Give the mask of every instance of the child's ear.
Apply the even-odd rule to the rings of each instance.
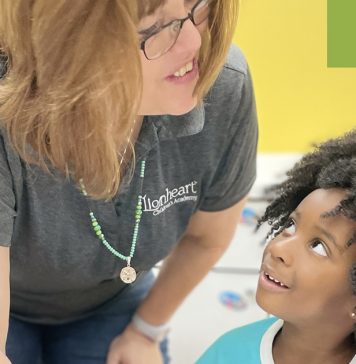
[[[352,319],[356,321],[356,306],[353,311],[352,311],[350,315]]]
[[[356,297],[354,296],[353,295],[352,301],[353,305],[351,309],[350,316],[354,321],[356,324]]]

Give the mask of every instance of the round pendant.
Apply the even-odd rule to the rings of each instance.
[[[133,283],[136,279],[136,271],[131,266],[127,266],[123,268],[122,269],[120,273],[120,277],[123,282],[127,284]]]

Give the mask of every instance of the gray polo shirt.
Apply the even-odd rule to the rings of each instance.
[[[214,211],[226,209],[241,200],[249,191],[255,179],[257,132],[256,114],[252,84],[245,59],[236,47],[232,47],[227,61],[220,74],[218,79],[201,106],[182,116],[145,116],[136,146],[136,168],[132,179],[125,178],[121,190],[112,201],[88,201],[71,181],[66,181],[57,173],[54,177],[33,166],[26,165],[12,149],[4,133],[0,137],[0,244],[11,247],[11,314],[30,322],[49,323],[61,323],[71,321],[110,306],[110,311],[119,313],[136,307],[152,283],[151,277],[146,273],[159,261],[166,257],[185,232],[190,218],[197,210]],[[118,277],[121,268],[127,264],[111,254],[101,243],[93,232],[89,217],[89,205],[94,212],[108,241],[122,254],[129,255],[134,224],[134,211],[140,187],[139,172],[141,159],[146,159],[146,169],[143,187],[143,211],[136,251],[131,263],[139,273],[138,282],[128,287]]]

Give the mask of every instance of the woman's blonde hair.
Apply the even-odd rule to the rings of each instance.
[[[118,151],[122,150],[138,109],[142,86],[142,79],[137,32],[138,19],[154,11],[167,0],[76,0],[0,0],[0,47],[8,56],[7,74],[0,82],[0,118],[15,149],[26,162],[39,164],[48,171],[50,165],[76,181],[82,178],[89,195],[95,198],[110,198],[117,192],[121,178]],[[238,0],[212,0],[212,6],[209,29],[204,36],[200,59],[201,77],[196,88],[196,93],[201,100],[215,80],[223,64],[231,42],[237,18]]]

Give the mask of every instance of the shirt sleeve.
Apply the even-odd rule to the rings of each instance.
[[[0,246],[10,246],[12,237],[14,223],[14,219],[16,215],[15,206],[16,202],[14,190],[13,185],[13,180],[9,162],[4,142],[4,140],[0,133]]]
[[[248,69],[244,78],[244,83],[241,89],[241,96],[232,120],[230,130],[227,130],[228,138],[225,149],[220,160],[213,179],[205,194],[203,201],[201,202],[200,209],[204,211],[219,211],[231,207],[248,194],[256,178],[256,155],[258,135],[258,130],[257,117],[253,87],[251,77]]]

